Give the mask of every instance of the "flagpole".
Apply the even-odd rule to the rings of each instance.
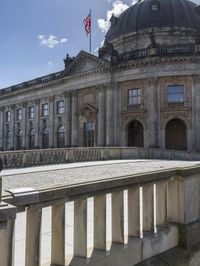
[[[92,18],[91,14],[92,16],[91,12],[91,8],[90,11],[90,33],[89,46],[89,50],[91,54],[92,39]]]

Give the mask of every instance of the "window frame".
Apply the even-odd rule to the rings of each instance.
[[[84,130],[83,135],[84,140],[83,142],[85,147],[94,147],[95,141],[95,123],[91,121],[88,121],[83,123],[83,132]]]
[[[185,95],[184,90],[184,85],[182,84],[168,84],[167,87],[167,100],[168,104],[184,103],[184,99]],[[173,92],[169,92],[169,89],[173,89],[174,88],[181,88],[182,90],[182,92],[175,91]],[[174,99],[172,98],[175,97]]]
[[[65,110],[65,104],[64,100],[59,100],[59,102],[58,100],[56,104],[57,114],[64,114]]]
[[[35,117],[35,106],[29,106],[28,109],[28,118],[30,119],[34,119]]]
[[[128,89],[128,105],[131,106],[136,106],[141,104],[142,93],[142,89],[139,87],[135,88]],[[137,92],[135,96],[134,94],[134,91]],[[131,94],[132,92],[132,96]],[[136,102],[135,100],[136,98]]]
[[[18,121],[22,120],[22,108],[18,108],[16,114],[16,120]]]
[[[11,122],[11,111],[7,110],[9,111],[6,111],[6,122]]]
[[[49,104],[48,103],[44,103],[43,105],[42,103],[42,117],[48,117],[49,115]]]

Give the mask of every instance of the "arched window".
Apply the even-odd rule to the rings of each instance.
[[[17,135],[17,148],[18,150],[22,149],[22,137],[23,133],[22,130],[18,130]]]
[[[57,139],[58,143],[58,147],[61,148],[65,147],[65,130],[64,126],[61,125],[58,129],[58,134]]]
[[[143,135],[144,135],[143,131],[143,126],[139,121],[135,120],[131,122],[128,127],[128,133],[127,131],[128,137],[128,146],[133,147],[144,147],[144,139]]]
[[[35,130],[32,128],[31,127],[29,134],[29,148],[32,149],[35,147]]]
[[[94,122],[85,122],[84,125],[83,129],[84,129],[83,135],[84,137],[84,146],[87,147],[93,147],[94,145]]]
[[[187,129],[184,121],[180,119],[176,118],[171,120],[166,124],[165,133],[165,143],[166,149],[185,150],[186,150],[187,146]]]
[[[6,140],[6,150],[10,150],[11,146],[11,135],[10,131],[7,131]]]
[[[49,133],[48,128],[45,127],[43,130],[43,136],[42,134],[43,138],[43,147],[44,149],[49,147]]]

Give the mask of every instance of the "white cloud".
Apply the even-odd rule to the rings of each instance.
[[[67,38],[63,38],[59,39],[58,37],[51,34],[49,36],[43,35],[39,35],[37,36],[39,40],[39,44],[45,46],[47,46],[49,48],[53,48],[58,45],[61,44],[65,43],[69,40]]]
[[[110,19],[112,15],[113,14],[118,17],[121,13],[127,9],[130,5],[125,4],[122,0],[115,0],[112,4],[112,9],[107,11],[106,19],[102,19],[102,18],[97,20],[98,25],[100,30],[105,33],[106,33],[109,28],[110,24]],[[136,3],[137,1],[138,0],[133,0],[131,4],[132,5]],[[111,2],[113,0],[108,0],[108,2]]]
[[[52,61],[48,61],[47,66],[48,64],[46,71],[50,71],[53,65]]]

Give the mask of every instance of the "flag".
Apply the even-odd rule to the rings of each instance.
[[[85,27],[85,31],[87,35],[88,36],[91,32],[91,12],[84,20],[83,22]]]

